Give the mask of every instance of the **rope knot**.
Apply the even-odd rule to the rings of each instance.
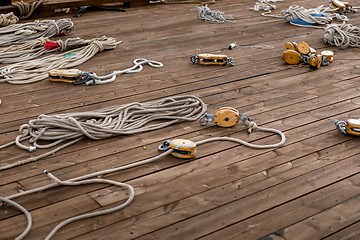
[[[257,124],[253,121],[250,118],[246,113],[242,114],[241,113],[240,119],[243,123],[248,129],[248,130],[249,135],[252,131],[253,130],[258,128]]]

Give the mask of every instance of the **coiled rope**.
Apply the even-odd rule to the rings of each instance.
[[[334,45],[344,49],[350,47],[360,47],[360,28],[352,25],[350,24],[342,23],[344,24],[331,24],[325,27],[324,42],[328,44]]]
[[[11,142],[0,147],[2,149],[15,143],[20,148],[27,150],[31,152],[38,148],[46,149],[61,145],[54,149],[38,156],[29,158],[12,164],[0,167],[0,171],[38,160],[48,156],[87,137],[94,140],[98,140],[120,135],[126,135],[139,133],[159,129],[183,121],[194,121],[199,119],[206,111],[207,107],[198,97],[192,96],[176,96],[166,98],[156,101],[141,103],[133,103],[124,105],[116,106],[89,112],[70,113],[55,115],[41,115],[36,119],[30,120],[28,124],[21,125],[19,129],[20,135],[16,137],[15,141]],[[51,143],[42,145],[37,142],[43,140]],[[31,146],[26,146],[20,142],[27,140]]]
[[[39,20],[32,22],[20,24],[15,24],[7,26],[0,28],[0,36],[0,46],[8,46],[14,44],[19,44],[27,42],[30,40],[37,39],[43,37],[50,37],[60,35],[66,35],[72,33],[74,29],[74,25],[71,19],[60,19],[58,20],[43,20],[39,21]]]
[[[234,17],[230,15],[225,15],[223,12],[215,10],[211,10],[207,5],[201,5],[196,7],[198,14],[199,19],[203,20],[207,22],[218,23],[234,23],[236,22]]]
[[[12,12],[5,14],[0,14],[0,27],[9,26],[7,25],[16,24],[19,20],[19,18]]]
[[[250,8],[251,10],[256,11],[262,11],[271,12],[271,10],[275,10],[276,8],[277,7],[273,4],[270,3],[274,3],[279,2],[284,0],[258,0],[253,7]]]
[[[0,83],[5,82],[13,84],[24,84],[31,83],[43,80],[48,78],[48,71],[54,69],[62,69],[71,68],[79,65],[85,62],[90,59],[99,52],[116,48],[117,44],[120,44],[114,38],[103,36],[103,37],[92,40],[86,46],[82,47],[72,50],[66,52],[62,54],[56,54],[47,56],[31,61],[16,63],[5,66],[0,68]]]
[[[137,162],[114,168],[104,170],[85,175],[65,181],[61,181],[49,172],[45,170],[45,174],[50,178],[56,182],[40,187],[15,194],[5,198],[0,198],[0,203],[2,199],[8,202],[15,198],[50,189],[62,185],[70,185],[70,186],[95,183],[103,183],[110,184],[126,188],[129,192],[129,197],[125,202],[115,207],[108,209],[84,214],[67,219],[55,227],[45,239],[46,240],[50,240],[56,233],[60,229],[66,225],[75,221],[111,213],[121,209],[125,207],[131,203],[135,195],[133,187],[131,185],[104,179],[89,179],[92,178],[132,168],[156,161],[172,153],[174,150],[170,148],[165,150],[162,154]],[[258,127],[256,123],[251,120],[246,114],[243,114],[240,119],[248,129],[249,134],[253,130],[257,130],[275,133],[279,135],[281,139],[281,141],[275,144],[263,145],[252,144],[237,138],[225,137],[215,137],[196,142],[195,145],[200,145],[217,141],[230,141],[250,147],[261,149],[279,147],[283,145],[286,139],[284,134],[280,131],[275,129],[269,128]],[[28,224],[31,228],[32,222],[31,215],[27,216]],[[24,209],[22,206],[13,204],[14,207],[20,208]],[[20,236],[25,236],[25,231],[29,231],[28,227]],[[25,209],[24,213],[28,213]],[[88,178],[89,180],[83,180]],[[21,238],[16,238],[20,240]]]
[[[278,18],[283,18],[288,22],[293,25],[304,27],[322,28],[326,25],[331,23],[333,20],[344,21],[348,21],[348,18],[344,15],[339,14],[334,12],[335,10],[329,7],[325,7],[322,5],[318,7],[306,9],[306,8],[298,6],[291,6],[286,10],[281,11],[281,15],[272,15],[267,12],[261,14],[264,16],[268,16]]]
[[[99,40],[101,41],[101,38],[97,38],[86,40],[79,38],[69,38],[64,41],[60,39],[55,41],[52,41],[47,38],[42,37],[37,39],[29,41],[29,42],[17,45],[12,45],[6,48],[1,49],[0,56],[0,63],[14,63],[26,61],[36,58],[42,55],[57,51],[61,51],[62,52],[79,48],[90,44],[94,41]]]
[[[17,7],[20,13],[19,16],[20,19],[24,19],[29,18],[38,7],[42,4],[48,0],[37,0],[39,1],[26,2],[20,1],[16,1],[11,4],[16,7]]]
[[[82,77],[85,82],[86,85],[90,85],[97,84],[95,85],[110,83],[116,80],[116,77],[122,74],[126,74],[135,73],[141,72],[143,69],[143,65],[147,64],[152,67],[157,68],[163,67],[163,64],[160,62],[152,60],[148,60],[143,58],[138,58],[133,61],[134,65],[134,66],[123,70],[119,70],[115,71],[110,74],[102,76],[98,76],[96,73],[92,72],[81,72]]]

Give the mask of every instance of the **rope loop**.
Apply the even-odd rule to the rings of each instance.
[[[19,12],[20,12],[19,17],[21,19],[25,19],[29,18],[38,7],[42,4],[48,0],[39,0],[37,1],[33,1],[29,3],[28,2],[18,1],[13,2],[12,5],[18,8]]]
[[[19,20],[19,18],[12,12],[5,14],[0,14],[0,27],[9,25],[14,24],[16,24]]]

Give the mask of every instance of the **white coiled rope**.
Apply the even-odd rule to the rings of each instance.
[[[5,66],[0,68],[0,83],[5,82],[13,84],[24,84],[31,83],[43,80],[48,78],[48,71],[55,69],[62,69],[71,68],[79,65],[89,60],[99,52],[106,50],[110,50],[116,48],[117,44],[120,44],[113,38],[104,36],[91,41],[88,44],[88,45],[59,54],[55,54],[47,56],[31,61],[16,63]]]
[[[20,148],[25,149],[31,152],[38,148],[46,149],[56,147],[56,148],[39,156],[33,157],[8,165],[0,167],[0,171],[38,160],[53,154],[58,151],[87,137],[94,140],[98,140],[120,135],[126,135],[139,133],[159,129],[180,122],[198,120],[206,111],[207,107],[198,97],[192,96],[176,96],[166,98],[156,101],[141,103],[133,103],[125,105],[116,106],[89,112],[70,113],[55,115],[41,115],[36,119],[30,120],[28,124],[21,125],[19,129],[20,134],[13,142],[0,146],[0,150],[12,144],[16,144]],[[30,145],[28,147],[21,142],[27,139]],[[49,144],[41,145],[38,141],[45,141]]]
[[[37,39],[29,41],[29,42],[17,45],[12,45],[6,48],[0,49],[0,63],[15,63],[19,62],[28,61],[38,57],[42,55],[57,51],[61,51],[62,52],[79,48],[90,44],[94,41],[99,40],[101,41],[101,38],[97,38],[86,40],[79,38],[69,38],[64,41],[60,39],[55,41],[52,41],[47,38],[42,37]]]
[[[19,20],[19,18],[12,12],[5,14],[0,14],[0,27],[9,26],[7,25],[16,24]]]
[[[258,12],[258,11],[262,11],[271,12],[271,10],[275,10],[276,8],[277,7],[273,4],[270,3],[274,3],[279,2],[284,0],[258,0],[253,7],[249,8],[252,10]]]
[[[19,44],[24,43],[30,40],[37,39],[43,37],[50,37],[60,35],[66,35],[71,33],[74,29],[74,25],[71,19],[61,19],[57,20],[39,20],[32,22],[20,24],[15,24],[7,26],[0,28],[0,46],[8,46],[14,44]]]
[[[123,70],[119,70],[115,71],[110,74],[102,76],[98,76],[96,73],[90,72],[82,72],[83,78],[87,79],[85,83],[86,85],[90,85],[97,84],[95,85],[110,83],[116,80],[117,76],[124,74],[137,73],[142,71],[144,67],[142,66],[146,64],[147,64],[152,67],[157,68],[163,67],[162,63],[157,61],[145,59],[143,58],[138,58],[133,61],[134,65],[134,66]]]
[[[108,169],[92,173],[65,181],[61,181],[49,172],[45,170],[45,174],[50,178],[56,182],[54,183],[33,189],[21,192],[4,198],[0,198],[0,201],[14,203],[12,205],[25,213],[27,217],[28,226],[25,230],[16,240],[21,240],[29,232],[32,224],[32,220],[31,216],[26,209],[12,201],[11,199],[50,189],[62,185],[71,185],[69,186],[97,183],[104,183],[126,188],[129,193],[128,199],[123,203],[115,207],[104,210],[84,214],[70,218],[57,225],[44,240],[50,240],[56,233],[61,228],[70,223],[88,218],[102,215],[114,212],[125,207],[131,203],[135,195],[133,187],[129,184],[103,179],[88,179],[124,170],[150,163],[158,160],[172,153],[175,150],[170,148],[165,150],[162,154],[144,160],[118,167]],[[261,145],[249,143],[240,139],[229,137],[215,137],[195,142],[196,146],[211,142],[222,141],[229,141],[250,147],[259,149],[281,147],[285,142],[286,138],[284,134],[279,130],[271,128],[258,127],[256,123],[249,118],[246,113],[241,115],[241,120],[248,129],[249,134],[252,130],[256,130],[274,133],[279,135],[281,139],[279,143],[265,145]],[[200,119],[198,114],[196,118]]]
[[[360,28],[352,25],[350,24],[342,23],[344,24],[331,24],[325,27],[324,42],[328,44],[334,45],[344,49],[350,47],[360,47]]]
[[[207,5],[201,5],[196,7],[198,14],[199,19],[209,22],[216,23],[234,23],[236,22],[234,17],[230,15],[225,15],[223,12],[215,10],[211,10]]]

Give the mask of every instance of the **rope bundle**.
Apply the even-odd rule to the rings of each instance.
[[[274,2],[275,3],[284,0],[257,0],[259,1],[255,3],[254,7],[250,8],[251,10],[256,11],[265,11],[269,12],[276,9],[276,6],[270,3],[270,2]]]
[[[20,13],[19,16],[20,19],[24,19],[29,18],[36,9],[42,4],[48,0],[39,0],[37,1],[33,1],[29,3],[21,1],[17,1],[12,3],[12,5],[18,8]]]
[[[69,38],[64,41],[60,39],[56,41],[51,41],[47,38],[40,38],[36,39],[29,42],[17,45],[12,45],[6,48],[1,49],[0,56],[0,63],[15,63],[19,62],[26,61],[36,58],[44,54],[59,51],[63,52],[85,46],[91,43],[92,41],[99,40],[98,38],[93,39],[89,40],[85,40],[80,38]]]
[[[14,44],[18,44],[27,42],[27,41],[43,37],[50,37],[58,35],[65,35],[71,33],[74,29],[74,25],[71,19],[60,19],[58,20],[45,20],[37,21],[21,24],[15,24],[0,28],[0,36],[0,46],[8,46]]]
[[[37,157],[30,158],[7,166],[0,167],[0,170],[11,168],[16,166],[35,161],[52,154],[87,137],[94,140],[98,140],[115,136],[132,134],[159,129],[183,121],[194,121],[200,118],[206,111],[207,107],[200,99],[194,96],[175,96],[151,102],[143,103],[133,103],[125,105],[111,107],[90,112],[84,112],[53,115],[41,115],[36,119],[30,120],[28,124],[22,125],[19,129],[20,134],[15,141],[4,145],[0,147],[2,149],[14,143],[19,147],[27,150],[31,152],[38,148],[51,148],[63,144],[55,149]],[[27,139],[32,146],[25,146],[21,142]],[[51,142],[49,144],[41,145],[37,142],[42,140]]]
[[[196,8],[198,12],[198,15],[199,19],[209,22],[218,23],[224,23],[228,22],[230,23],[234,23],[237,21],[234,21],[234,17],[229,15],[226,15],[222,12],[215,10],[211,10],[207,5],[203,5],[201,6],[197,6]]]
[[[281,12],[285,20],[290,23],[296,25],[305,27],[303,26],[317,27],[314,25],[325,25],[331,23],[335,19],[341,21],[347,21],[347,16],[334,13],[333,9],[328,7],[320,6],[316,8],[312,8],[308,9],[302,7],[296,6],[290,6],[288,9]]]
[[[16,63],[8,65],[4,67],[0,68],[0,82],[6,82],[14,84],[21,84],[32,83],[38,81],[45,80],[48,76],[48,71],[54,69],[62,69],[71,68],[79,65],[85,62],[94,56],[96,53],[116,48],[118,42],[113,38],[104,36],[90,41],[88,45],[80,48],[68,51],[62,54],[57,54],[48,56],[32,61]]]
[[[4,14],[0,14],[0,27],[7,26],[7,25],[16,24],[19,20],[20,19],[16,16],[15,16],[13,12],[9,12],[11,13]]]
[[[333,45],[337,46],[341,48],[356,47],[360,47],[360,28],[357,27],[350,24],[346,24],[345,23],[341,24],[331,24],[327,26],[324,30],[325,30],[324,38],[324,42]]]

